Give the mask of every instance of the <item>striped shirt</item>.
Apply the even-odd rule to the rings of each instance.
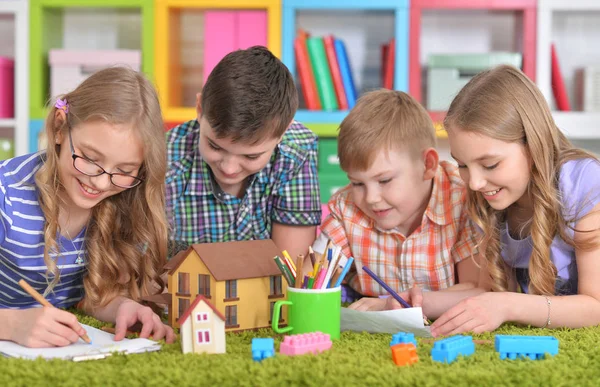
[[[44,237],[43,232],[45,219],[38,200],[38,192],[35,182],[35,174],[44,162],[45,152],[40,152],[3,161],[0,165],[0,210],[2,226],[0,232],[0,308],[26,308],[40,305],[17,284],[20,279],[24,279],[43,295],[52,279],[46,276],[47,267],[44,261]],[[83,277],[85,270],[83,245],[85,229],[71,241],[59,235],[58,244],[61,251],[57,260],[60,277],[58,284],[45,297],[52,304],[58,307],[69,307],[77,303],[83,296]]]
[[[214,179],[209,167],[199,153],[200,126],[198,120],[192,120],[174,128],[167,133],[168,155],[169,168],[166,179],[166,199],[168,215],[171,226],[171,244],[180,246],[177,250],[194,243],[203,243],[266,239],[271,238],[272,222],[289,225],[319,225],[321,218],[320,198],[317,171],[317,136],[299,122],[293,122],[274,151],[268,163],[260,172],[251,176],[245,195],[241,199],[222,191]],[[176,252],[172,246],[170,256]]]
[[[350,185],[335,193],[328,203],[331,214],[322,222],[320,239],[330,238],[333,244],[341,248],[344,262],[346,257],[354,257],[355,273],[350,273],[347,277],[350,286],[361,294],[368,296],[375,296],[387,294],[385,290],[361,269],[365,264],[398,293],[416,285],[427,290],[438,290],[455,285],[455,264],[476,254],[476,230],[466,214],[466,189],[455,165],[447,162],[441,162],[434,179],[431,196],[420,225],[408,238],[395,230],[384,230],[377,228],[373,221],[353,203]],[[323,244],[321,239],[314,244]]]

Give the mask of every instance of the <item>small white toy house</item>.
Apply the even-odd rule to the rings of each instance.
[[[203,295],[198,295],[185,312],[181,316],[179,320],[182,350],[183,353],[212,353],[217,354],[226,352],[225,329],[225,318]]]

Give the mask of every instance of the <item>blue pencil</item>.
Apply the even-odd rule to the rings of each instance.
[[[354,260],[354,258],[350,257],[347,261],[347,262],[342,271],[339,277],[333,287],[335,288],[336,287],[341,286],[342,281],[350,269],[351,266]]]
[[[370,276],[386,290],[393,297],[405,308],[410,308],[413,307],[409,304],[403,299],[391,288],[382,280],[366,266],[363,266],[363,270]]]

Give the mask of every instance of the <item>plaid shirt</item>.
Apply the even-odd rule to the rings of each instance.
[[[316,244],[323,245],[323,239],[329,237],[334,245],[342,248],[343,259],[350,256],[355,258],[353,271],[346,278],[352,288],[366,296],[376,296],[388,293],[361,268],[366,265],[385,282],[399,293],[415,284],[427,290],[437,290],[449,287],[455,284],[455,264],[476,254],[476,230],[466,214],[466,189],[456,166],[448,162],[441,162],[433,182],[432,194],[419,228],[407,237],[395,230],[382,230],[376,227],[371,219],[353,203],[350,185],[337,192],[330,200],[328,205],[331,212],[321,226],[322,234]]]
[[[321,214],[317,167],[317,136],[297,121],[292,123],[275,149],[270,160],[263,170],[249,177],[250,181],[244,197],[240,199],[221,190],[214,178],[207,163],[203,161],[199,152],[200,125],[196,119],[175,127],[167,133],[168,158],[169,168],[166,179],[166,196],[167,210],[171,228],[171,255],[190,244],[197,243],[249,240],[270,238],[272,222],[290,225],[320,225]]]

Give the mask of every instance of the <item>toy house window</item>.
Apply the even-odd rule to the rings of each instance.
[[[190,300],[188,299],[180,298],[178,301],[179,306],[178,311],[178,318],[189,308],[190,304]]]
[[[185,273],[181,272],[179,273],[178,274],[178,293],[181,294],[189,295],[190,293],[190,284],[189,273]]]
[[[237,280],[228,280],[225,285],[226,287],[226,299],[236,299],[237,297]]]
[[[207,322],[209,318],[208,315],[208,313],[204,313],[204,312],[202,313],[197,313],[196,316],[197,322]]]
[[[225,312],[226,322],[226,326],[236,326],[238,325],[237,318],[237,305],[232,305],[234,306],[226,306]]]
[[[270,302],[270,320],[269,325],[272,322],[273,318],[273,314],[275,303],[276,302]],[[283,316],[280,312],[279,321],[279,322],[283,322]]]
[[[198,294],[202,295],[207,298],[210,298],[211,294],[210,293],[210,275],[206,275],[200,274],[198,277]]]
[[[277,275],[275,276],[271,276],[270,279],[270,294],[271,296],[275,296],[282,295],[282,279],[281,275]]]
[[[210,331],[208,330],[198,330],[196,331],[197,343],[200,344],[210,344],[211,342]]]

